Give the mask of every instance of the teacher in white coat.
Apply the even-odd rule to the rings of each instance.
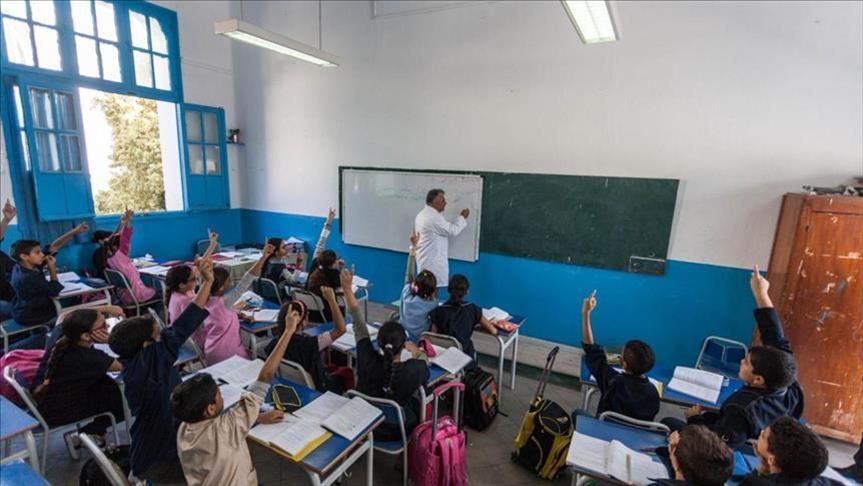
[[[448,285],[449,276],[448,263],[448,240],[450,236],[456,236],[462,232],[467,225],[466,219],[470,212],[467,208],[461,210],[459,216],[452,222],[447,221],[442,214],[447,204],[444,189],[432,189],[427,193],[426,206],[415,216],[415,230],[419,235],[419,239],[416,245],[416,260],[418,269],[431,271],[435,275],[438,287],[444,287]]]

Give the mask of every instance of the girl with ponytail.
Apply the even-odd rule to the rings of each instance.
[[[43,381],[35,388],[34,393],[39,410],[50,426],[64,425],[100,413],[111,412],[118,423],[124,419],[123,408],[119,387],[106,373],[120,371],[122,367],[119,362],[102,351],[94,348],[93,343],[108,343],[108,332],[104,315],[94,309],[78,309],[67,314],[60,325],[63,333],[50,350]],[[103,438],[111,421],[106,417],[99,417],[79,431]]]
[[[414,279],[415,247],[420,236],[413,230],[410,236],[410,242],[404,286],[401,295],[399,310],[399,321],[407,331],[411,340],[415,342],[419,340],[421,334],[429,329],[428,313],[437,307],[437,280],[434,274],[427,270],[421,270]]]

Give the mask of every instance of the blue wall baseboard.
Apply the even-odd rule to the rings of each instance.
[[[577,346],[581,343],[580,314],[582,299],[596,288],[598,305],[592,316],[595,340],[601,344],[620,345],[630,339],[643,339],[654,348],[658,360],[666,364],[693,365],[705,336],[718,335],[748,343],[754,330],[753,305],[748,283],[750,270],[678,261],[668,261],[665,276],[652,276],[541,261],[482,252],[477,263],[451,261],[450,274],[463,273],[471,282],[469,300],[485,307],[498,306],[514,314],[528,316],[522,334],[545,340]],[[337,221],[326,244],[350,264],[355,264],[357,273],[373,283],[370,293],[373,301],[389,302],[400,297],[407,254],[385,250],[343,244]],[[262,241],[269,236],[293,236],[306,240],[310,248],[316,243],[324,218],[242,209],[243,233],[246,241]]]

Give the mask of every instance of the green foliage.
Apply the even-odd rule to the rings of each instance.
[[[94,105],[102,110],[111,129],[113,141],[110,166],[113,173],[109,183],[109,189],[99,191],[95,196],[96,210],[97,214],[108,214],[121,213],[127,208],[140,212],[165,210],[165,194],[163,176],[157,105],[155,101],[141,98],[106,93],[93,100]]]

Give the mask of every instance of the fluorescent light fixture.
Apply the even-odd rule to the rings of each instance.
[[[324,67],[338,67],[338,57],[308,45],[283,36],[238,19],[231,19],[217,22],[214,26],[216,34],[267,49]]]
[[[608,2],[604,0],[561,0],[565,10],[577,31],[580,38],[586,44],[616,41],[619,37]]]

